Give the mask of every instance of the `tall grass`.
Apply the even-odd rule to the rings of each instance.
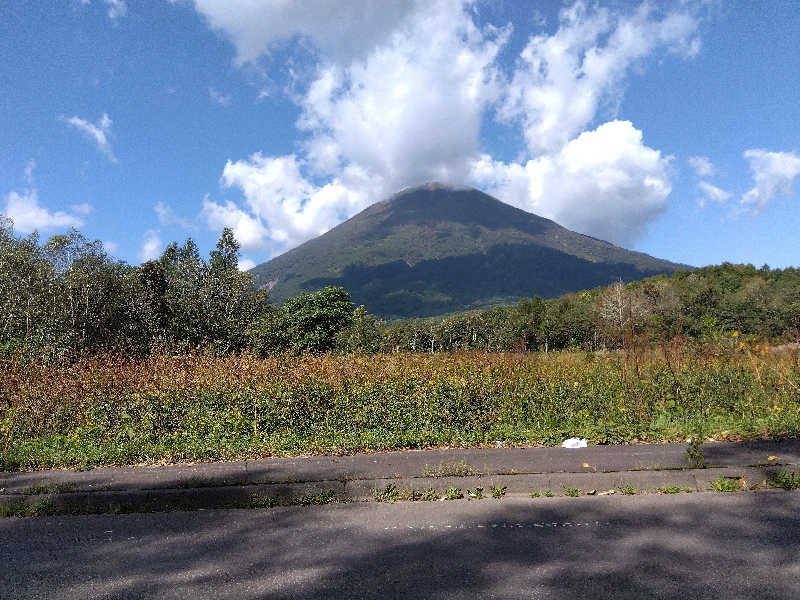
[[[765,356],[748,348],[671,348],[660,352],[513,354],[401,354],[256,358],[248,354],[226,358],[200,354],[177,356],[159,355],[137,360],[118,356],[92,357],[58,368],[8,359],[0,360],[0,467],[7,470],[86,465],[218,460],[305,453],[332,453],[445,445],[466,446],[501,440],[519,443],[553,445],[572,435],[586,437],[593,443],[683,440],[702,424],[705,434],[719,437],[794,436],[800,432],[800,369],[797,352]]]

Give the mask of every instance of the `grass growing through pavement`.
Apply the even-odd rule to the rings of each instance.
[[[0,470],[238,459],[269,456],[428,447],[442,445],[466,447],[501,439],[513,443],[556,445],[569,436],[587,437],[591,443],[684,440],[702,428],[704,435],[724,439],[754,436],[786,437],[800,435],[800,363],[796,353],[762,356],[728,347],[699,347],[668,352],[510,354],[398,354],[370,356],[279,356],[262,360],[250,355],[219,357],[202,354],[135,359],[113,356],[88,358],[60,366],[0,358]]]
[[[743,489],[742,480],[719,476],[709,484],[709,489],[713,491],[724,493],[741,491]]]
[[[618,489],[624,495],[634,495],[636,494],[636,490],[632,485],[628,484],[621,484]]]
[[[791,490],[800,489],[800,474],[781,470],[782,471],[777,471],[771,474],[769,482],[772,487],[782,488],[786,490]]]
[[[478,475],[480,472],[468,463],[463,461],[459,462],[445,462],[435,466],[426,465],[422,474],[423,477],[462,477]]]
[[[563,489],[564,495],[570,497],[577,497],[581,495],[582,491],[580,488],[569,486],[565,486]]]

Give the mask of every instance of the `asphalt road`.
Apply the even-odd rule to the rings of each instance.
[[[312,507],[0,520],[0,599],[55,598],[63,599],[114,598],[417,598],[553,598],[574,600],[585,598],[798,598],[800,594],[800,491],[728,494],[694,494],[498,500],[384,504],[369,503]]]

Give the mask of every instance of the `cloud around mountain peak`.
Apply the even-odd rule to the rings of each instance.
[[[296,127],[306,136],[296,153],[282,156],[253,155],[227,162],[222,173],[222,185],[241,190],[244,204],[205,202],[203,210],[209,224],[233,226],[250,248],[287,249],[326,230],[374,202],[381,200],[401,188],[432,180],[480,186],[506,202],[553,219],[575,230],[618,243],[632,243],[665,210],[670,190],[670,158],[644,144],[642,132],[627,120],[598,121],[598,117],[619,103],[628,73],[653,55],[671,53],[689,58],[699,51],[698,18],[684,3],[660,12],[645,3],[632,10],[616,12],[578,1],[562,10],[554,30],[531,36],[511,66],[500,59],[514,33],[511,24],[484,24],[479,3],[454,0],[430,2],[402,1],[379,3],[253,3],[242,0],[194,0],[195,8],[236,47],[238,64],[268,61],[275,48],[294,44],[311,57],[311,65],[296,83],[301,92],[294,96],[301,112]],[[481,144],[481,130],[487,126],[521,132],[524,142],[516,160],[500,160]]]

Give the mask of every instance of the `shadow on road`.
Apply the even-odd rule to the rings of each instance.
[[[0,560],[5,566],[0,578],[0,595],[4,598],[186,598],[192,596],[222,598],[558,598],[795,598],[800,587],[800,496],[794,493],[743,493],[734,495],[691,495],[494,501],[388,505],[360,504],[304,508],[14,520],[0,521]]]

